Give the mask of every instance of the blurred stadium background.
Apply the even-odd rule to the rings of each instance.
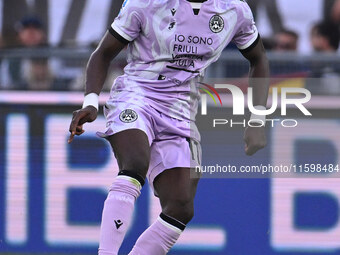
[[[94,124],[86,126],[86,134],[76,139],[72,145],[67,145],[68,127],[72,112],[82,104],[83,94],[84,69],[89,56],[121,7],[122,0],[0,0],[0,254],[96,254],[101,212],[107,189],[117,171],[117,165],[107,144],[95,136],[95,131],[104,129],[105,123],[101,114]],[[198,116],[198,125],[202,133],[203,165],[221,165],[298,164],[340,164],[340,67],[339,48],[340,0],[249,0],[270,58],[273,87],[303,87],[311,91],[312,99],[306,106],[314,116],[306,117],[294,107],[288,110],[288,118],[298,120],[298,127],[290,129],[277,125],[273,128],[267,128],[268,146],[254,157],[243,156],[243,127],[212,129],[210,117]],[[294,174],[281,178],[205,178],[200,181],[196,202],[196,216],[170,254],[262,255],[327,254],[340,254],[340,227],[339,223],[340,183],[338,171],[321,176]],[[232,45],[225,50],[220,60],[207,70],[206,83],[239,82],[235,77],[246,77],[249,65]],[[146,185],[137,205],[133,223],[121,250],[122,254],[127,254],[138,236],[159,214],[159,204]],[[111,71],[100,100],[104,103],[114,78],[121,74],[125,63],[125,54],[123,51],[111,65]],[[209,114],[226,119],[231,118],[231,98],[224,94],[227,101],[223,109],[209,105]],[[270,118],[281,118],[279,109]],[[243,81],[238,84],[245,89]]]

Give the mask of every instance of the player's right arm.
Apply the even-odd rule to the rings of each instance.
[[[111,62],[119,53],[126,45],[117,39],[110,32],[106,32],[103,38],[97,48],[92,54],[88,62],[86,71],[85,90],[85,95],[91,93],[95,93],[99,95],[103,87],[107,74],[109,66]]]
[[[123,4],[122,8],[119,14],[115,19],[110,28],[106,33],[95,51],[94,51],[89,60],[86,71],[86,83],[85,96],[83,108],[74,112],[71,124],[69,129],[70,135],[68,142],[71,143],[75,135],[81,135],[84,131],[82,127],[84,123],[93,121],[97,118],[98,102],[98,96],[102,89],[106,78],[110,63],[117,54],[129,43],[138,37],[141,31],[143,16],[143,11],[140,6],[142,2],[139,0],[126,0]]]
[[[111,62],[119,53],[126,45],[115,37],[110,33],[106,32],[99,45],[95,51],[92,54],[90,58],[86,69],[85,92],[85,97],[88,95],[95,97],[99,95],[103,87],[108,71]],[[73,117],[69,128],[70,136],[67,143],[71,143],[75,135],[80,135],[84,133],[83,126],[84,123],[94,121],[97,117],[98,106],[96,107],[92,105],[88,105],[80,109],[73,112]]]

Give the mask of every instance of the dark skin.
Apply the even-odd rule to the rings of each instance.
[[[267,101],[269,86],[269,65],[262,42],[261,39],[252,50],[242,54],[248,60],[250,64],[249,81],[249,87],[253,87],[253,105],[256,106],[260,105],[265,107]],[[247,127],[244,132],[245,150],[246,155],[250,156],[254,154],[259,150],[265,147],[267,143],[265,133],[265,127]]]
[[[170,171],[167,170],[157,176],[154,182],[155,192],[158,194],[162,208],[162,212],[186,224],[193,218],[194,208],[193,203],[199,178],[190,178],[190,172],[188,168],[175,168]],[[136,129],[130,129],[114,134],[108,138],[118,162],[119,169],[133,172],[139,175],[145,179],[148,170],[150,158],[150,148],[148,139],[146,135],[143,131]],[[103,38],[98,47],[91,56],[87,67],[86,88],[85,94],[93,93],[100,94],[108,71],[109,64],[114,58],[126,45],[123,44],[110,34],[106,33]],[[268,62],[264,52],[261,39],[256,46],[244,55],[250,62],[250,77],[265,77],[269,74]],[[83,124],[94,121],[97,116],[97,111],[95,107],[91,106],[73,112],[73,117],[69,128],[70,136],[68,142],[71,143],[75,135],[80,135],[84,133]],[[246,155],[251,155],[265,146],[266,142],[264,128],[247,128],[244,135],[244,139],[246,143],[245,149]],[[254,87],[254,105],[265,105],[267,99],[268,83],[262,83],[258,81],[254,81],[249,84]]]

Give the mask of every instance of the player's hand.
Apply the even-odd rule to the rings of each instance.
[[[79,135],[83,134],[86,130],[83,130],[83,124],[87,122],[93,122],[97,117],[97,109],[92,106],[88,106],[86,107],[73,112],[73,117],[69,128],[70,134],[68,141],[68,143],[71,143],[75,135]]]
[[[247,127],[245,130],[244,134],[245,148],[245,153],[249,156],[253,155],[254,154],[259,150],[265,147],[267,143],[266,138],[265,132],[265,128],[263,127]]]

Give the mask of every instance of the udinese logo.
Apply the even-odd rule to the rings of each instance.
[[[126,123],[130,123],[136,121],[138,119],[138,115],[134,110],[130,109],[126,109],[120,113],[119,117],[122,122]]]
[[[210,30],[215,33],[218,33],[222,31],[224,27],[224,21],[222,17],[218,15],[215,15],[210,19],[209,24]]]

